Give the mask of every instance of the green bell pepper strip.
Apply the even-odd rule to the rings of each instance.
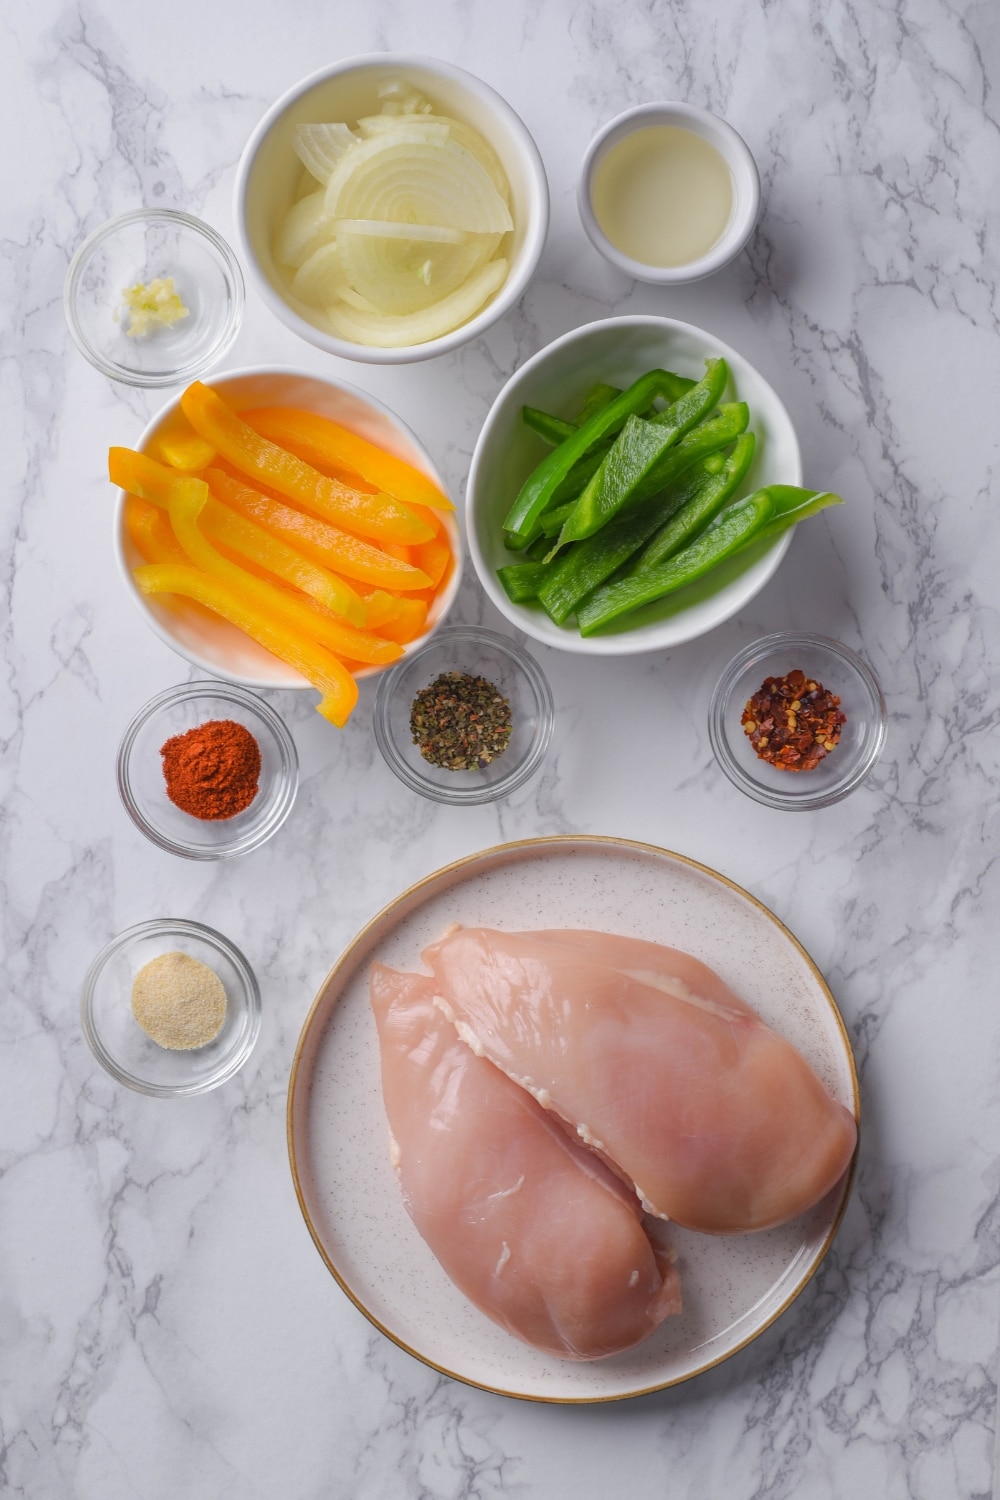
[[[575,506],[575,498],[562,505],[552,508],[545,512],[540,521],[541,533],[542,538],[549,538],[558,535]],[[546,547],[546,554],[552,548]]]
[[[653,420],[647,422],[636,416],[629,417],[602,466],[588,483],[559,535],[558,547],[594,535],[628,504],[639,501],[664,486],[648,487],[649,476],[660,466],[667,450],[675,446],[686,433],[703,421],[716,405],[728,382],[728,369],[724,359],[706,360],[706,376]]]
[[[564,624],[583,600],[608,579],[662,526],[666,518],[693,503],[707,486],[714,491],[719,488],[717,470],[725,468],[725,461],[718,455],[712,455],[693,467],[668,491],[637,508],[632,508],[617,516],[600,532],[575,544],[556,562],[547,566],[541,584],[537,586],[537,597],[556,624]],[[730,495],[738,479],[727,490]]]
[[[621,388],[610,384],[599,383],[592,386],[585,396],[582,406],[575,420],[576,425],[582,425],[605,408],[612,401],[622,394]]]
[[[626,613],[657,600],[693,582],[753,542],[771,538],[827,506],[842,503],[840,496],[827,492],[816,492],[785,486],[762,488],[746,499],[731,505],[710,527],[680,552],[655,568],[614,581],[597,590],[577,611],[581,634],[588,637]]]
[[[716,415],[688,433],[668,453],[669,463],[656,471],[656,484],[643,485],[639,505],[653,494],[668,488],[693,464],[737,440],[745,428],[749,419],[749,408],[743,403],[731,403],[720,407]],[[574,502],[568,502],[559,507],[550,507],[541,518],[540,526],[542,537],[557,535],[572,511]],[[553,557],[556,549],[550,549],[546,555]],[[628,508],[634,508],[635,501]]]
[[[505,565],[497,569],[497,575],[505,591],[512,602],[516,604],[537,600],[539,589],[551,570],[544,562],[525,562],[516,564]]]
[[[755,438],[753,432],[745,432],[738,437],[731,453],[713,479],[698,490],[680,509],[673,513],[647,543],[630,571],[634,573],[644,572],[665,561],[700,533],[714,518],[732,496],[750,468],[755,448]]]
[[[674,447],[670,448],[640,488],[632,503],[638,503],[670,484],[693,463],[700,458],[730,445],[746,430],[749,422],[749,409],[745,402],[722,404],[715,414],[684,435]]]
[[[576,425],[537,408],[524,406],[520,412],[523,423],[537,433],[553,446],[557,446],[571,436],[576,429]]]
[[[665,371],[657,369],[648,372],[591,418],[541,461],[527,478],[503,522],[509,545],[520,551],[539,534],[538,521],[551,502],[555,491],[577,462],[604,438],[618,434],[630,415],[648,408],[656,398],[672,388],[676,377]]]
[[[588,391],[576,420],[578,426],[600,411],[612,401],[622,394],[621,388],[610,384],[598,383]],[[663,372],[669,379],[662,392],[663,397],[669,402],[673,402],[683,395],[697,383],[693,380],[670,372]]]

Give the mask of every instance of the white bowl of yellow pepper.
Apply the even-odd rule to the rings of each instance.
[[[459,584],[462,552],[454,509],[430,456],[406,426],[376,400],[343,383],[280,368],[259,367],[227,373],[204,386],[198,382],[168,404],[145,430],[135,449],[112,448],[108,470],[119,491],[115,544],[124,581],[147,623],[168,646],[211,675],[254,688],[319,688],[334,723],[344,723],[357,697],[356,681],[382,671],[428,640],[449,611]],[[169,503],[177,481],[205,503],[182,542]]]

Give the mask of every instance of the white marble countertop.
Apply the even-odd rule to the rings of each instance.
[[[0,1489],[26,1500],[328,1500],[604,1500],[627,1489],[636,1497],[967,1499],[992,1494],[1000,1275],[1000,1013],[996,991],[1000,530],[996,523],[1000,130],[1000,21],[985,0],[663,3],[325,4],[39,4],[3,12],[3,503],[5,992],[0,1018]],[[409,794],[384,767],[371,738],[371,686],[343,734],[318,719],[307,694],[274,695],[300,750],[303,784],[290,824],[263,850],[226,866],[190,865],[146,844],[118,804],[113,758],[124,724],[150,694],[195,674],[139,623],[112,562],[105,447],[134,438],[160,399],[108,384],[74,352],[62,321],[61,284],[73,247],[106,217],[148,202],[193,210],[231,237],[233,171],[246,136],[272,98],[322,62],[374,49],[427,50],[482,75],[510,101],[536,137],[550,176],[554,222],[539,274],[519,308],[459,355],[385,371],[326,359],[279,326],[253,293],[229,365],[283,362],[356,380],[415,427],[460,495],[476,433],[502,383],[526,357],[575,324],[622,311],[664,312],[707,328],[755,362],[786,402],[800,435],[809,479],[848,500],[804,528],[776,577],[745,612],[709,637],[668,654],[603,663],[538,649],[558,705],[554,743],[543,773],[506,803],[448,810]],[[799,1301],[756,1344],[692,1384],[612,1407],[564,1408],[522,1404],[440,1378],[379,1335],[333,1284],[296,1207],[285,1147],[285,1088],[298,1029],[322,975],[354,931],[401,888],[454,857],[516,836],[580,831],[644,838],[713,866],[773,907],[827,974],[857,1047],[865,1121],[858,1185],[833,1253]],[[748,253],[712,281],[672,291],[632,285],[598,258],[576,220],[574,172],[593,131],[622,107],[661,96],[713,107],[744,133],[762,168],[765,215]],[[93,955],[115,932],[152,915],[197,916],[236,939],[260,976],[265,1017],[257,1051],[239,1078],[199,1100],[162,1102],[119,1088],[94,1062],[79,1027],[80,982]],[[863,651],[882,680],[891,710],[887,752],[867,785],[833,810],[794,816],[766,811],[729,786],[712,761],[704,719],[718,667],[754,635],[790,625],[826,632]],[[498,624],[469,570],[455,618]]]

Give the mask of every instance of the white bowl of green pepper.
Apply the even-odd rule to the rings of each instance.
[[[499,394],[476,443],[467,488],[467,528],[473,565],[488,596],[506,618],[535,640],[563,650],[594,655],[624,655],[669,648],[706,633],[741,610],[770,580],[788,549],[794,523],[837,499],[823,491],[803,491],[801,455],[792,422],[778,395],[747,360],[703,329],[656,316],[626,316],[585,325],[550,344],[520,368]]]

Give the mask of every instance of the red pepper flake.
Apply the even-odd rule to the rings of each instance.
[[[846,716],[840,709],[840,698],[797,668],[782,677],[768,677],[747,703],[741,717],[741,723],[758,757],[782,770],[805,771],[814,769],[837,745]]]

